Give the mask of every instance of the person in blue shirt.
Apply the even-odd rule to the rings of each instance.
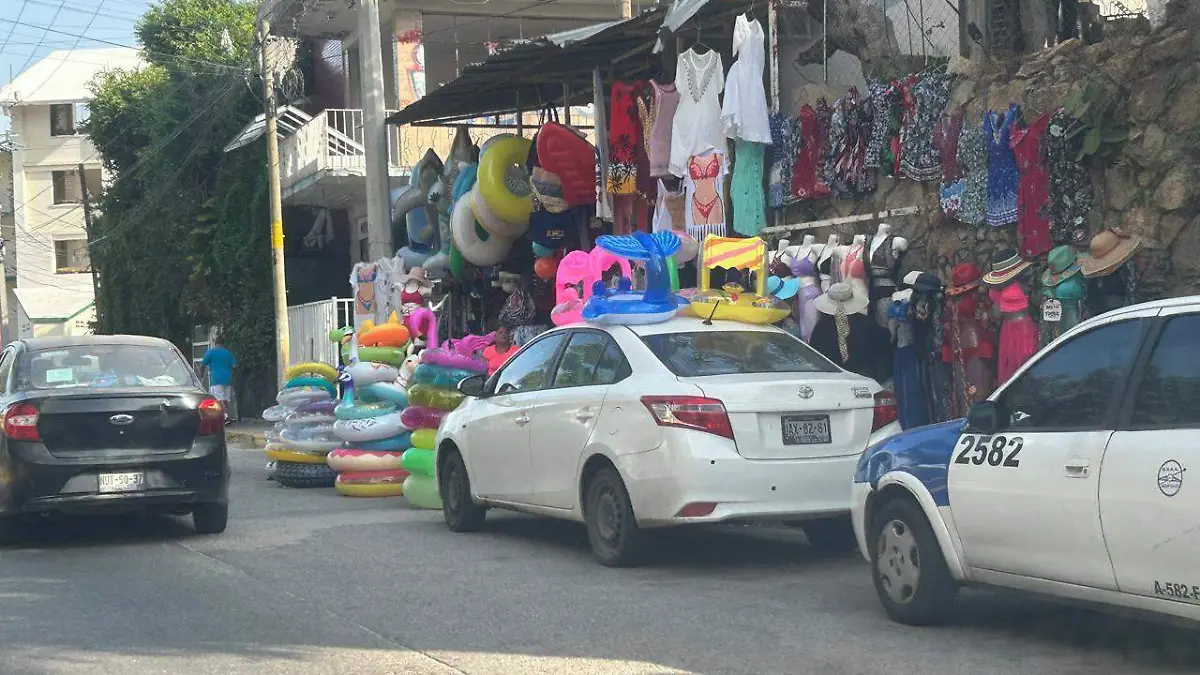
[[[237,364],[236,358],[232,352],[224,346],[221,338],[217,337],[210,348],[206,351],[201,361],[199,374],[202,379],[208,376],[209,388],[212,395],[220,401],[225,409],[227,422],[229,405],[231,400],[235,369]]]

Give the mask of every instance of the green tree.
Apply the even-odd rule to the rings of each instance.
[[[146,65],[138,70],[106,71],[93,85],[94,96],[87,131],[114,179],[98,202],[89,249],[98,276],[97,305],[99,332],[148,334],[164,337],[186,348],[194,325],[216,324],[239,359],[238,395],[244,412],[265,406],[273,394],[274,366],[269,230],[263,142],[228,154],[222,148],[262,107],[255,65],[255,3],[237,0],[164,0],[146,12],[135,29]]]

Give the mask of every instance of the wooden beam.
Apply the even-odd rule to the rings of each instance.
[[[791,232],[816,228],[864,222],[917,214],[921,212],[921,207],[914,206],[887,210],[875,213],[826,219],[764,228],[761,232],[766,234]]]

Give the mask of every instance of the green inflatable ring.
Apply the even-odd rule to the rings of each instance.
[[[404,496],[412,507],[420,509],[433,510],[440,510],[442,506],[442,501],[439,494],[436,480],[431,476],[423,476],[414,474],[405,479],[403,490]]]
[[[465,281],[466,265],[467,263],[458,250],[452,243],[450,248],[449,259],[449,265],[452,276],[459,281]]]
[[[363,361],[386,364],[397,367],[402,366],[407,356],[407,352],[403,349],[387,347],[359,347],[358,352],[358,357],[359,361]]]
[[[290,379],[285,384],[284,389],[290,389],[302,387],[322,388],[329,392],[331,396],[337,396],[336,386],[323,378],[311,376],[303,376]]]
[[[402,460],[402,464],[404,469],[412,474],[432,477],[434,473],[435,451],[415,448],[410,448],[403,453]]]
[[[390,402],[366,402],[358,401],[349,405],[342,403],[335,407],[334,414],[338,419],[349,420],[371,418],[395,412],[397,406]]]

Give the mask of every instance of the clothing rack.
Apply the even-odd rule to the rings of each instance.
[[[921,212],[921,207],[913,206],[893,209],[867,214],[826,219],[764,228],[761,233],[765,234],[782,233],[832,226],[886,219],[917,214]]]

